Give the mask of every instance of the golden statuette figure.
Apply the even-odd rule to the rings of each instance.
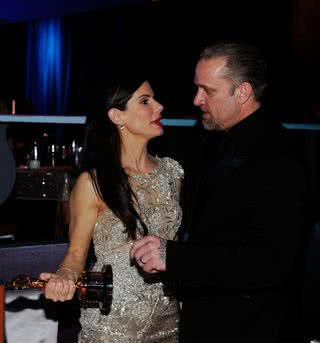
[[[112,267],[109,265],[104,265],[101,272],[83,271],[75,283],[77,290],[78,296],[81,306],[86,307],[99,307],[102,314],[108,315],[111,307],[113,290],[113,278]],[[24,274],[20,274],[14,279],[6,283],[5,288],[11,290],[19,290],[35,288],[41,289],[46,287],[47,281],[34,278]]]

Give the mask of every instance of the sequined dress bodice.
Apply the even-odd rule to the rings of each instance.
[[[143,273],[131,262],[129,252],[132,244],[128,240],[124,225],[108,208],[99,215],[96,223],[93,238],[97,260],[92,270],[101,271],[104,264],[111,264],[113,271],[113,296],[111,310],[107,316],[102,315],[98,309],[83,309],[81,313],[81,322],[82,328],[78,342],[108,342],[112,343],[139,342],[159,342],[168,343],[177,342],[178,305],[176,300],[156,275],[150,276]],[[129,180],[138,202],[140,215],[147,227],[149,234],[154,234],[169,240],[175,239],[182,215],[179,203],[179,187],[183,173],[181,166],[175,161],[170,158],[158,158],[158,167],[150,173],[139,175],[130,175]]]

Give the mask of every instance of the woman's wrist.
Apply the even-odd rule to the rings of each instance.
[[[76,283],[78,278],[78,274],[75,271],[68,267],[61,267],[57,269],[56,274],[60,276],[61,277],[65,277],[66,275],[68,279],[74,281],[72,282]]]

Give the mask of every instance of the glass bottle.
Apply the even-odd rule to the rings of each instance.
[[[30,159],[28,165],[29,163],[29,168],[33,169],[35,168],[39,168],[40,166],[39,150],[37,141],[34,141],[32,147],[31,153],[30,155]]]

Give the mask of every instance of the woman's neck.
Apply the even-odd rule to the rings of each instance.
[[[131,142],[131,144],[122,144],[121,153],[121,163],[124,169],[130,173],[146,173],[150,171],[156,167],[157,163],[148,153],[147,148],[147,142],[141,142]]]

